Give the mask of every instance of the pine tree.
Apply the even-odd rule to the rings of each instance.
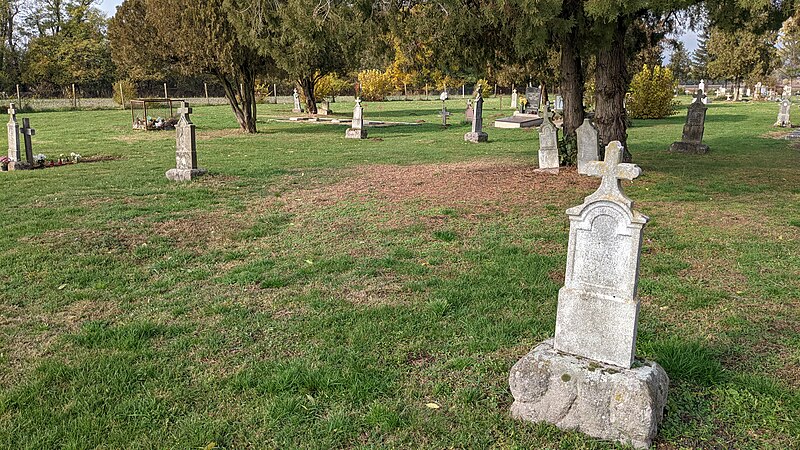
[[[710,59],[707,47],[707,42],[709,38],[709,32],[707,28],[704,28],[702,32],[698,36],[698,48],[692,53],[691,60],[692,69],[691,71],[692,78],[699,80],[708,78],[708,65]]]

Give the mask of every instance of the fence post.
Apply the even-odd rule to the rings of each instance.
[[[72,83],[72,93],[73,105],[73,109],[77,109],[77,101],[75,85],[76,84]]]
[[[121,105],[124,111],[126,109],[125,106],[125,101],[123,87],[122,81],[120,81],[119,84],[119,91],[121,99]]]
[[[165,81],[164,86],[164,98],[167,99],[169,98],[167,86],[167,84]]]
[[[209,99],[207,83],[205,81],[204,84],[204,90],[207,103],[207,105],[210,105],[210,101]]]
[[[430,99],[429,98],[429,94],[428,85],[426,82],[425,88],[425,92],[426,100]]]
[[[274,104],[277,104],[278,102],[277,89],[277,85],[275,82],[273,85],[273,90]]]
[[[17,102],[20,108],[22,107],[20,89],[19,84],[16,84]]]

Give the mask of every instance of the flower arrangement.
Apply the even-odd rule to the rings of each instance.
[[[82,158],[82,157],[80,154],[73,152],[70,153],[70,158],[74,163],[78,163]]]
[[[10,159],[7,157],[9,156],[4,156],[0,157],[0,168],[4,171],[8,170],[8,166],[10,162]]]
[[[34,155],[33,158],[34,162],[39,165],[43,165],[43,164],[46,159],[46,155],[39,153],[41,154]]]

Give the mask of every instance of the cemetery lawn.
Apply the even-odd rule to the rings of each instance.
[[[367,141],[344,140],[344,126],[276,122],[270,118],[289,115],[290,105],[260,105],[259,135],[239,134],[228,107],[195,106],[199,161],[211,174],[188,184],[169,183],[163,173],[175,165],[174,132],[132,132],[128,111],[89,111],[24,114],[37,130],[33,151],[51,157],[72,152],[104,160],[29,172],[0,173],[0,447],[5,448],[381,448],[615,448],[576,433],[511,420],[507,377],[513,363],[554,332],[557,292],[563,282],[568,230],[566,210],[594,191],[600,181],[577,176],[573,168],[554,177],[534,173],[538,141],[534,130],[497,130],[489,124],[501,114],[496,97],[486,100],[485,123],[489,144],[464,143],[463,99],[449,101],[455,124],[445,131],[438,123],[439,101],[365,103],[365,118],[425,123],[370,129]],[[772,128],[778,105],[713,103],[708,112],[705,141],[713,149],[709,155],[678,155],[664,151],[680,137],[686,108],[667,120],[635,121],[628,144],[645,174],[624,188],[651,222],[645,227],[639,292],[642,303],[637,354],[662,364],[672,379],[665,421],[655,444],[659,448],[799,448],[800,436],[800,151]],[[349,115],[353,103],[333,103],[333,109]]]

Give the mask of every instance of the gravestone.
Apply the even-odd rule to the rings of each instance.
[[[783,99],[780,104],[779,111],[776,122],[773,126],[787,127],[791,128],[790,115],[790,111],[791,103],[789,99]]]
[[[527,86],[525,94],[527,101],[524,112],[528,114],[539,114],[540,105],[541,101],[541,87]]]
[[[562,96],[561,95],[557,95],[555,99],[555,101],[554,110],[559,111],[563,111],[564,109],[564,100]]]
[[[9,121],[7,125],[8,137],[8,157],[10,162],[20,161],[21,157],[19,137],[19,125],[16,118],[16,112],[14,103],[10,103],[8,110],[9,117]]]
[[[706,92],[707,90],[706,91],[705,81],[701,79],[701,80],[698,86],[698,90],[702,92]],[[703,97],[700,101],[705,104],[707,103],[707,97]]]
[[[366,129],[364,129],[363,113],[363,109],[360,98],[356,98],[356,104],[354,108],[351,127],[346,130],[345,137],[353,139],[366,139],[368,134]]]
[[[304,112],[300,104],[300,96],[296,88],[293,89],[293,95],[292,93],[294,105],[292,112],[296,113],[300,113]]]
[[[687,117],[681,141],[674,142],[670,147],[670,151],[685,153],[708,153],[709,147],[702,143],[704,131],[704,125],[707,108],[700,100],[703,96],[703,92],[698,90],[697,96],[695,101],[689,105]]]
[[[26,161],[28,165],[34,165],[35,163],[33,155],[32,144],[32,136],[36,135],[36,130],[30,127],[30,120],[27,118],[23,118],[23,127],[19,130],[23,136],[26,157]]]
[[[784,85],[783,90],[783,97],[786,98],[790,98],[792,95],[792,86],[790,85]]]
[[[465,121],[469,122],[473,121],[475,116],[474,111],[475,113],[471,98],[467,102],[465,112]]]
[[[588,175],[588,167],[591,163],[599,160],[599,153],[600,147],[598,130],[587,117],[581,126],[576,129],[578,150],[577,161],[577,170],[579,174]]]
[[[476,96],[474,104],[474,120],[472,120],[472,125],[471,132],[465,134],[464,139],[468,142],[478,143],[480,142],[488,142],[488,134],[482,131],[482,109],[484,101],[481,94],[481,85],[479,84],[476,89]]]
[[[440,99],[442,102],[442,108],[440,113],[442,120],[442,126],[447,127],[447,119],[450,114],[446,107],[446,101],[448,100],[449,96],[446,90],[440,94]]]
[[[324,99],[321,103],[321,105],[318,109],[318,115],[330,115],[334,113],[330,107],[330,102],[326,99]]]
[[[558,138],[558,130],[552,121],[549,112],[549,103],[546,107],[542,124],[539,128],[539,136],[540,146],[538,155],[539,163],[539,167],[537,171],[553,173],[558,173],[559,169]]]
[[[511,105],[512,109],[517,110],[519,107],[519,102],[517,89],[516,88],[512,90],[511,101]]]
[[[205,169],[199,168],[197,163],[196,142],[196,133],[195,126],[191,121],[189,115],[193,112],[188,102],[182,101],[182,107],[178,109],[179,119],[175,127],[176,133],[176,168],[166,172],[166,176],[169,180],[176,181],[190,181],[208,172]]]
[[[559,290],[555,338],[541,343],[514,365],[509,376],[509,384],[514,400],[510,411],[515,418],[533,422],[549,422],[563,429],[575,429],[594,437],[621,442],[639,448],[649,448],[662,418],[670,380],[663,368],[654,362],[639,360],[634,362],[639,306],[637,291],[642,233],[648,218],[633,209],[633,202],[623,193],[620,179],[633,180],[642,172],[636,165],[621,163],[623,148],[617,140],[605,147],[606,160],[588,163],[588,175],[602,178],[600,187],[580,205],[567,210],[570,226],[565,285]]]

